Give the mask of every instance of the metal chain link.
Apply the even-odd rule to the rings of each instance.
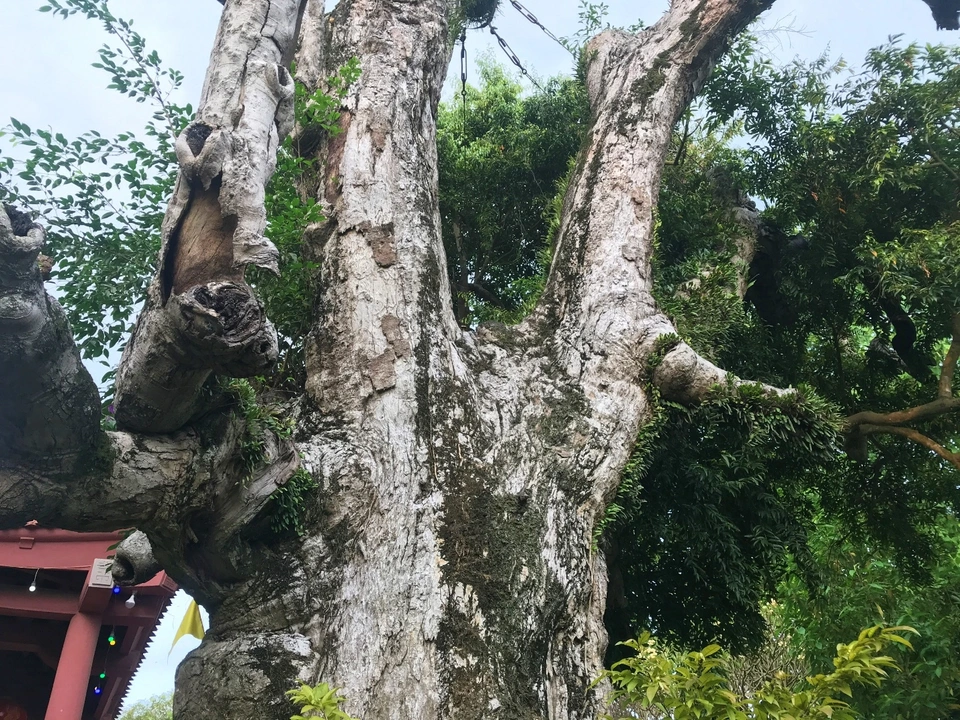
[[[503,50],[512,63],[519,69],[522,75],[529,79],[532,84],[538,88],[541,92],[545,92],[544,88],[531,76],[522,64],[519,58],[510,47],[507,43],[497,32],[495,26],[489,25],[490,32],[497,40]]]
[[[509,0],[515,9],[529,21],[538,27],[550,38],[573,55],[577,55],[561,40],[540,22],[536,16],[526,8],[517,0]]]

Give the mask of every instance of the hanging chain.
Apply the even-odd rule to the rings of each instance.
[[[461,47],[461,81],[462,85],[461,89],[462,109],[462,124],[461,139],[465,139],[466,133],[467,103],[467,81],[468,77],[467,73],[468,65],[467,61],[466,38],[466,28],[461,33],[460,39]]]
[[[529,21],[540,28],[546,35],[573,55],[577,55],[561,40],[540,22],[536,16],[522,5],[518,0],[509,0],[515,9]]]
[[[519,58],[510,47],[507,43],[497,32],[495,26],[489,25],[490,32],[496,39],[505,53],[511,61],[528,80],[542,92],[545,92],[544,88],[531,76],[522,64]]]

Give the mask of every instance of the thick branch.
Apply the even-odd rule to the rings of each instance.
[[[480,284],[475,282],[468,282],[459,288],[464,291],[469,291],[473,293],[483,300],[497,308],[504,308],[502,300],[495,294]]]
[[[277,358],[276,332],[264,315],[262,306],[244,282],[211,282],[171,297],[165,307],[142,315],[122,358],[117,385],[116,418],[121,426],[152,432],[171,432],[183,426],[201,407],[200,389],[212,371],[236,377],[247,377],[263,373]]]
[[[264,372],[277,357],[277,336],[242,275],[247,264],[277,270],[277,250],[264,234],[265,225],[264,188],[274,170],[278,145],[292,128],[294,84],[284,60],[293,46],[303,0],[255,0],[225,5],[196,120],[182,132],[175,145],[181,172],[162,227],[161,267],[150,289],[147,303],[122,359],[117,381],[116,415],[119,426],[142,432],[170,432],[185,424],[197,408],[200,390],[211,371],[245,377]]]
[[[707,399],[717,386],[726,386],[732,383],[734,387],[759,384],[751,381],[745,381],[728,373],[701,356],[685,343],[681,343],[666,353],[653,372],[652,380],[665,399],[685,404],[694,404]],[[775,396],[783,396],[793,392],[760,383],[765,392]]]
[[[102,438],[100,428],[100,398],[95,384],[82,364],[63,311],[55,299],[45,293],[37,257],[44,241],[43,230],[12,209],[12,218],[0,208],[0,468],[16,463],[28,463],[32,468],[55,474],[72,472],[84,457],[92,453]],[[0,486],[0,497],[10,491]]]
[[[360,57],[363,71],[341,107],[340,133],[321,145],[318,160],[324,171],[318,199],[328,221],[305,234],[305,250],[318,261],[318,307],[323,307],[306,342],[307,395],[326,412],[376,412],[369,404],[372,393],[385,393],[411,403],[421,402],[414,387],[430,342],[460,338],[451,303],[449,275],[440,231],[437,198],[436,111],[452,45],[447,18],[457,4],[443,0],[391,3],[362,0],[337,4],[326,17],[312,5],[305,20],[298,72],[311,90],[336,72],[345,57]],[[414,360],[410,348],[420,348],[421,360]],[[319,60],[308,53],[321,52]]]
[[[193,435],[179,434],[168,438],[154,437],[135,438],[124,433],[106,433],[107,445],[85,468],[85,473],[54,481],[28,464],[0,467],[0,528],[18,527],[32,519],[44,525],[79,531],[110,531],[147,521],[160,511],[168,500],[166,493],[188,476],[201,450],[198,438]]]
[[[857,427],[858,432],[864,435],[875,434],[893,434],[908,438],[940,456],[960,470],[960,453],[954,453],[948,450],[938,443],[915,429],[895,426],[862,424]]]
[[[117,547],[112,569],[112,574],[116,583],[120,585],[136,585],[148,581],[158,573],[162,568],[154,556],[150,542],[146,534],[138,530],[123,539]]]
[[[152,547],[151,554],[184,585],[214,603],[222,596],[221,585],[249,576],[254,570],[244,549],[268,530],[254,522],[268,511],[274,492],[288,481],[300,464],[293,443],[265,434],[263,459],[251,474],[242,459],[242,449],[249,441],[245,420],[229,414],[206,418],[201,432],[181,432],[166,436],[147,435],[137,436],[121,432],[106,433],[107,447],[87,466],[87,473],[56,481],[25,466],[0,467],[0,528],[19,527],[31,519],[44,525],[79,531],[112,530],[133,525],[148,535]],[[131,548],[129,561],[124,560],[129,551],[119,552],[118,577],[125,582],[131,573],[138,578],[149,571],[148,558],[141,549]]]
[[[567,366],[575,372],[581,358],[598,358],[597,367],[586,372],[608,375],[617,368],[639,371],[644,355],[651,353],[657,336],[675,332],[669,320],[657,311],[653,298],[650,260],[653,249],[654,215],[661,172],[669,148],[674,124],[734,36],[773,2],[769,0],[676,0],[660,22],[636,35],[608,30],[592,40],[587,49],[590,60],[587,83],[595,119],[567,194],[557,248],[542,303],[532,321],[555,328],[557,341],[577,352],[569,354]]]

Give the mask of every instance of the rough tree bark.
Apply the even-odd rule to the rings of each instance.
[[[290,128],[291,80],[284,67],[303,5],[295,0],[227,1],[197,119],[176,143],[182,172],[164,224],[162,264],[120,367],[116,433],[98,431],[96,396],[54,302],[45,296],[35,263],[40,231],[0,224],[0,332],[17,342],[18,353],[0,353],[0,377],[31,377],[0,394],[0,526],[34,520],[80,530],[135,525],[141,532],[120,549],[117,580],[133,582],[160,564],[209,608],[212,630],[178,670],[177,719],[287,718],[292,712],[282,693],[297,681],[327,681],[344,689],[351,714],[366,718],[593,718],[600,695],[588,687],[601,670],[606,570],[593,538],[642,423],[649,418],[651,384],[669,398],[695,403],[726,375],[685,345],[658,341],[675,332],[650,295],[653,211],[672,126],[730,40],[773,0],[675,0],[660,22],[636,35],[608,30],[590,42],[588,82],[594,120],[567,193],[558,244],[543,301],[523,325],[463,331],[455,322],[439,227],[435,130],[437,103],[462,9],[455,0],[342,0],[330,11],[311,0],[303,18],[297,74],[313,88],[351,56],[360,59],[362,74],[343,107],[342,133],[320,144],[325,174],[314,191],[328,218],[305,233],[305,249],[320,267],[315,321],[308,340],[306,394],[295,409],[295,443],[268,437],[263,464],[248,478],[241,459],[242,422],[216,407],[202,390],[211,373],[246,376],[268,365],[275,353],[274,333],[242,275],[246,264],[271,265],[273,252],[264,234],[262,198],[278,142]],[[319,480],[303,538],[279,540],[263,528],[273,493],[301,463]],[[17,409],[34,397],[37,416]]]

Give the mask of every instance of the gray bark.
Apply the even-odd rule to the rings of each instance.
[[[644,364],[660,336],[674,331],[650,295],[649,255],[656,187],[671,127],[727,39],[765,5],[759,3],[675,2],[670,16],[638,37],[606,32],[591,45],[590,89],[597,119],[567,198],[564,224],[544,304],[519,328],[486,327],[473,334],[458,329],[452,313],[436,205],[435,108],[450,46],[449,9],[441,0],[390,4],[353,0],[326,15],[308,10],[303,47],[313,51],[298,67],[302,78],[320,81],[351,55],[361,58],[363,75],[343,110],[342,133],[322,148],[326,177],[315,190],[329,221],[307,232],[308,253],[321,265],[319,311],[307,348],[307,396],[300,422],[304,462],[322,482],[322,509],[279,579],[275,569],[264,570],[252,591],[231,596],[212,616],[217,638],[202,645],[180,668],[177,716],[206,717],[225,704],[252,712],[259,697],[276,697],[276,683],[304,677],[341,686],[353,715],[368,718],[594,718],[600,697],[588,687],[601,670],[606,573],[602,557],[593,549],[593,532],[616,488],[638,428],[650,413]],[[653,379],[669,396],[694,401],[726,375],[682,345],[667,354]],[[222,683],[240,675],[256,690],[241,702]]]
[[[97,388],[82,364],[64,313],[57,301],[45,292],[38,259],[44,240],[43,231],[12,211],[17,221],[17,233],[6,211],[0,207],[0,366],[0,470],[23,463],[51,476],[73,473],[93,453],[100,442],[100,403]],[[18,489],[0,487],[0,501],[7,503],[5,495]]]
[[[264,190],[275,168],[277,146],[292,128],[294,84],[287,67],[302,6],[300,0],[261,0],[226,4],[220,24],[196,119],[178,137],[175,148],[181,171],[163,224],[160,269],[149,290],[147,303],[121,361],[116,384],[116,420],[121,427],[140,432],[171,432],[183,426],[201,407],[200,390],[212,371],[241,378],[264,373],[277,358],[277,336],[251,289],[243,281],[244,268],[250,264],[276,271],[277,250],[265,236]]]
[[[138,530],[127,536],[121,541],[116,549],[112,571],[113,578],[119,585],[135,585],[143,583],[151,579],[163,569],[155,557],[149,539],[145,533]]]
[[[296,409],[297,447],[268,435],[265,462],[244,482],[242,421],[202,403],[200,389],[211,372],[239,375],[257,371],[271,360],[271,329],[241,276],[244,264],[271,265],[271,247],[263,237],[262,195],[278,140],[286,133],[289,84],[277,64],[291,40],[298,7],[294,0],[231,0],[226,6],[198,119],[177,142],[182,173],[164,225],[163,265],[121,364],[116,415],[123,432],[105,434],[100,460],[59,482],[20,465],[0,477],[0,523],[16,522],[38,502],[38,520],[81,529],[135,522],[149,540],[154,558],[211,610],[212,631],[178,669],[177,720],[285,718],[293,712],[283,693],[299,680],[341,686],[352,714],[369,719],[498,718],[595,718],[601,698],[589,685],[602,670],[606,568],[593,539],[641,424],[650,417],[650,381],[668,397],[694,402],[727,376],[682,344],[668,349],[651,377],[646,363],[673,328],[651,297],[650,257],[657,186],[672,126],[731,37],[770,3],[757,0],[675,0],[663,20],[638,35],[607,31],[590,43],[589,88],[595,119],[567,193],[557,250],[542,303],[523,325],[462,331],[453,316],[437,206],[436,112],[459,9],[453,0],[342,0],[328,13],[315,1],[304,16],[298,75],[314,87],[350,57],[360,58],[363,74],[344,104],[340,134],[319,144],[325,174],[313,191],[328,218],[305,233],[306,252],[319,265],[317,311],[307,344],[307,393]],[[297,453],[322,487],[311,499],[304,538],[278,537],[263,528],[273,493],[297,469]],[[142,552],[117,574],[126,579],[152,563]],[[70,497],[97,497],[96,506],[67,502]]]

